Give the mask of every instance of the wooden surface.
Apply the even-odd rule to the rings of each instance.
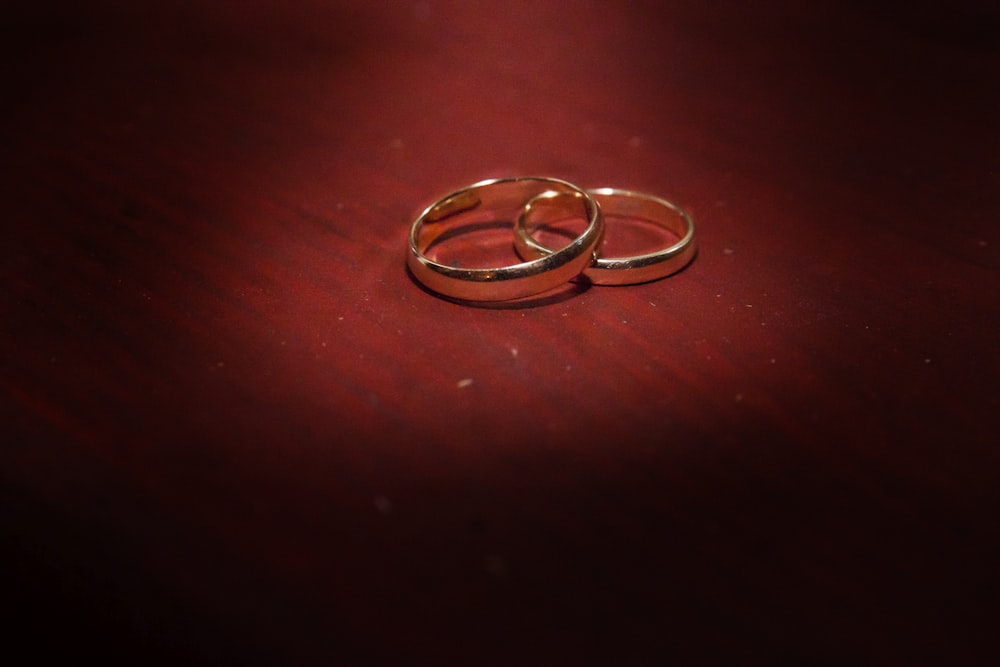
[[[986,1],[889,11],[857,3],[159,2],[105,2],[15,4],[2,19],[2,315],[0,483],[9,639],[39,655],[89,656],[132,664],[995,664],[1000,380],[1000,139],[997,130],[1000,14]],[[414,214],[443,194],[481,178],[524,174],[650,191],[685,206],[695,217],[701,253],[688,270],[662,281],[626,288],[567,289],[515,307],[466,307],[435,297],[412,282],[404,267],[405,237]]]

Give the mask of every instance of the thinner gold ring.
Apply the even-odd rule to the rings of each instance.
[[[687,211],[664,199],[648,194],[616,188],[598,188],[587,191],[598,203],[606,219],[612,218],[642,220],[662,227],[678,237],[676,242],[653,252],[633,256],[605,257],[599,252],[593,264],[581,273],[595,285],[625,285],[642,283],[665,277],[682,269],[692,260],[697,252],[693,221]],[[535,202],[529,202],[515,223],[515,249],[524,260],[548,256],[553,251],[533,237],[529,225]]]
[[[430,290],[452,298],[470,301],[499,301],[517,299],[543,293],[570,281],[592,264],[605,228],[600,207],[587,192],[565,181],[546,177],[515,177],[480,181],[441,198],[422,212],[411,226],[407,264],[413,276]],[[496,221],[513,225],[531,200],[559,200],[564,211],[587,222],[584,231],[561,249],[551,249],[535,258],[506,266],[481,268],[457,266],[440,262],[428,255],[437,242],[462,233],[466,229]]]

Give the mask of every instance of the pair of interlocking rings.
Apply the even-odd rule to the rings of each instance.
[[[506,301],[542,294],[579,277],[596,285],[623,285],[647,282],[673,274],[688,264],[696,253],[693,222],[686,212],[668,201],[652,195],[612,188],[585,190],[563,180],[545,177],[517,177],[484,180],[445,196],[424,210],[412,224],[409,242],[408,266],[413,276],[430,290],[455,299],[469,301]],[[427,254],[437,244],[478,225],[487,225],[498,220],[514,220],[514,247],[522,262],[495,268],[468,268],[440,263]],[[600,252],[604,235],[605,217],[646,221],[658,225],[680,239],[656,252],[624,257],[603,257]],[[551,248],[536,240],[541,225],[574,218],[587,222],[584,231],[558,250]]]

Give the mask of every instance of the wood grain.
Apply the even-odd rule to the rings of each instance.
[[[983,663],[995,652],[1000,286],[997,10],[988,2],[889,12],[857,3],[525,3],[185,2],[132,4],[106,1],[12,7],[3,28],[1,373],[5,442],[0,451],[0,502],[15,644],[46,655],[148,663],[376,664]],[[615,186],[652,192],[686,206],[696,220],[701,253],[689,268],[665,280],[623,288],[568,288],[525,303],[473,308],[428,294],[404,270],[405,240],[412,217],[438,197],[478,179],[520,174],[551,175],[586,187]]]

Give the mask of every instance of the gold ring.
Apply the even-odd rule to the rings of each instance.
[[[469,301],[503,301],[540,294],[568,282],[593,263],[605,224],[599,206],[587,192],[565,181],[544,177],[518,177],[484,180],[450,194],[425,209],[411,226],[407,264],[413,276],[429,289],[446,296]],[[513,225],[526,208],[526,203],[538,200],[539,205],[543,201],[569,200],[571,216],[581,218],[587,222],[586,230],[560,250],[547,249],[545,253],[524,262],[495,268],[470,268],[440,263],[426,254],[439,242],[460,235],[477,226],[501,223]],[[558,204],[565,212],[566,203]]]
[[[679,271],[693,259],[696,253],[693,220],[683,209],[666,200],[652,195],[614,188],[598,188],[587,191],[598,203],[605,217],[641,220],[656,224],[676,235],[680,239],[675,243],[652,253],[623,257],[602,257],[599,252],[596,261],[582,273],[594,285],[626,285],[652,281]],[[534,202],[529,202],[515,223],[515,249],[524,260],[548,256],[553,250],[534,239],[527,220],[531,215]]]

